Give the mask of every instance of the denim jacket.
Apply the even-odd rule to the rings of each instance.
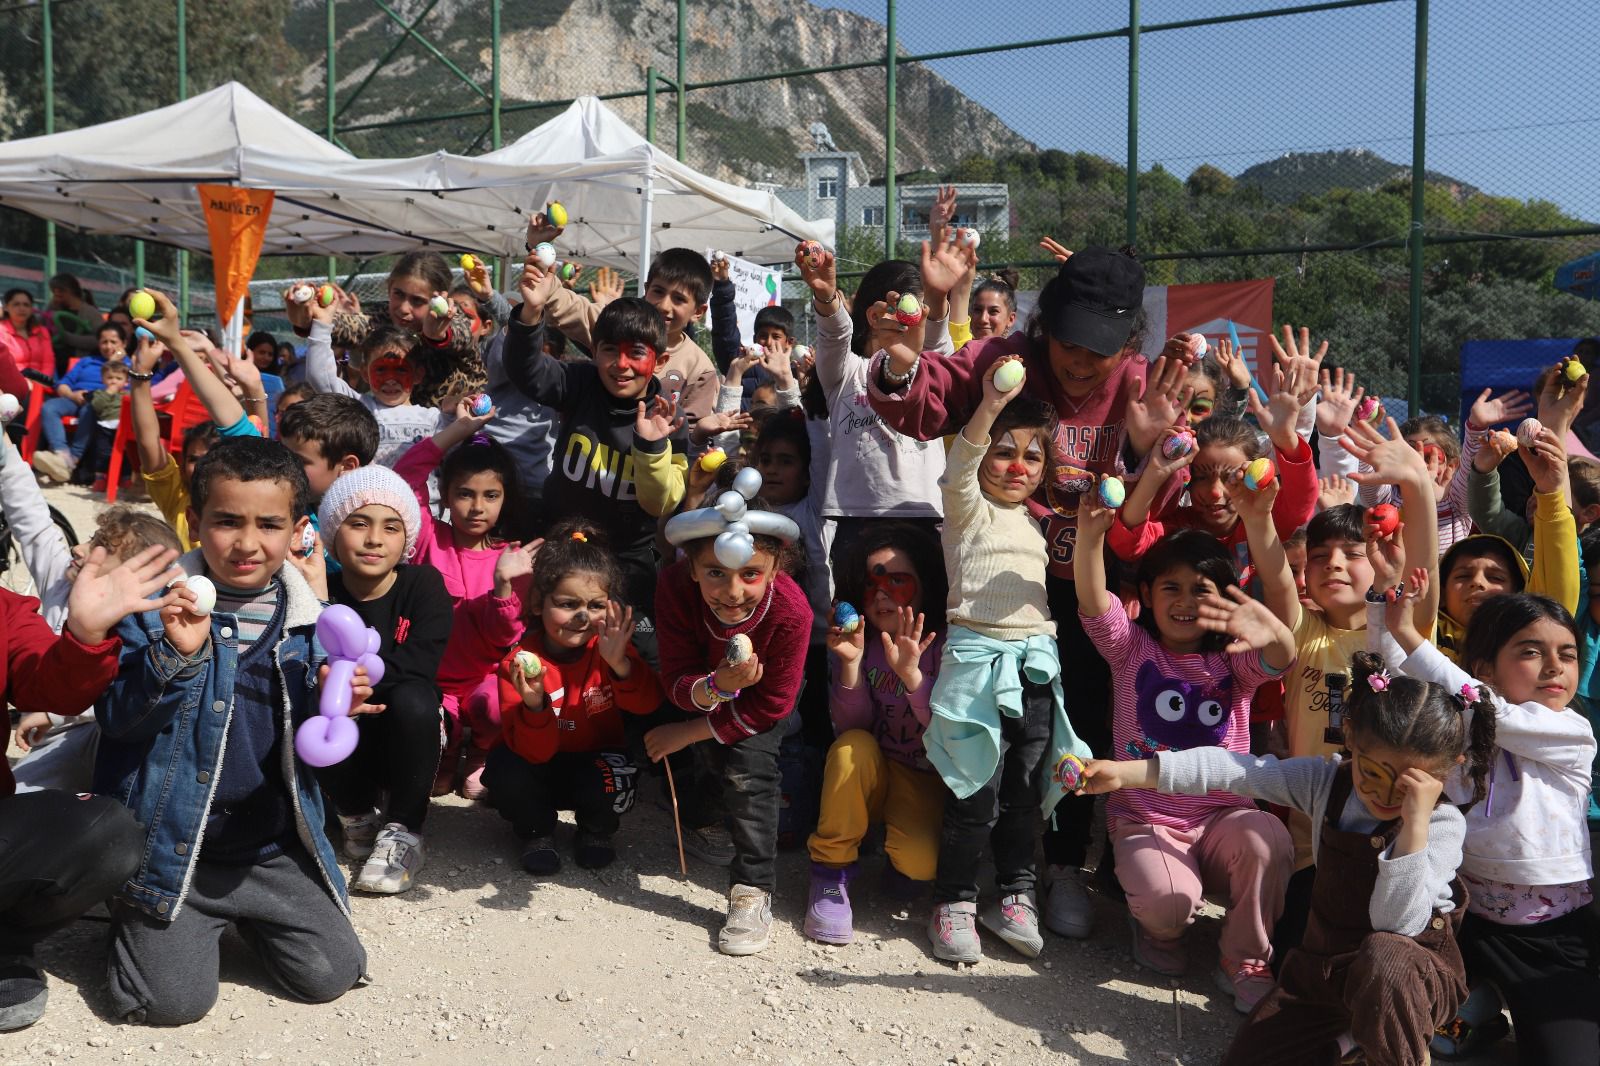
[[[192,659],[180,655],[166,639],[158,611],[129,616],[117,629],[124,644],[117,678],[96,706],[102,737],[96,765],[95,790],[122,801],[145,829],[140,866],[120,891],[120,898],[157,918],[172,922],[181,910],[201,846],[233,710],[234,678],[239,659],[235,616],[214,612],[209,641]],[[319,868],[324,884],[338,905],[348,913],[343,876],[325,832],[322,796],[311,770],[294,756],[294,727],[316,712],[317,668],[326,658],[313,633],[321,604],[294,566],[285,564],[279,572],[285,601],[282,630],[272,652],[284,704],[282,773],[293,803],[298,838]],[[190,575],[206,569],[199,549],[182,556],[178,565]]]

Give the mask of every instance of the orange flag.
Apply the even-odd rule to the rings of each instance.
[[[248,285],[259,257],[275,194],[270,190],[259,190],[220,185],[202,184],[196,186],[205,213],[213,258],[218,320],[225,324],[232,316],[239,302],[248,293]]]

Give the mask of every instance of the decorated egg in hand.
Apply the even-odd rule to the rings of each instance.
[[[909,327],[916,325],[922,321],[924,314],[924,309],[917,297],[913,294],[908,293],[900,296],[895,309],[895,317],[900,324]]]
[[[1209,350],[1209,344],[1201,333],[1192,333],[1188,335],[1187,346],[1187,355],[1190,360],[1198,360],[1204,357]]]
[[[447,297],[440,295],[434,295],[429,302],[429,312],[435,318],[445,318],[449,316],[451,311],[451,304]]]
[[[1075,792],[1081,786],[1085,766],[1084,762],[1076,755],[1069,752],[1063,755],[1056,765],[1052,773],[1053,779],[1061,784],[1064,790],[1069,793]]]
[[[1524,420],[1518,427],[1516,433],[1518,444],[1524,448],[1532,448],[1546,427],[1536,418],[1531,417]]]
[[[563,261],[557,269],[557,275],[561,281],[570,281],[577,276],[578,268],[576,264],[568,261]]]
[[[1503,458],[1507,456],[1517,448],[1517,439],[1515,435],[1508,431],[1502,429],[1493,431],[1489,437],[1489,445]]]
[[[802,255],[807,265],[814,269],[820,266],[824,253],[823,247],[818,242],[809,240],[802,243]]]
[[[1002,393],[1008,393],[1020,387],[1027,375],[1022,361],[1018,359],[1013,359],[1005,362],[996,370],[993,380],[996,388]]]
[[[834,625],[840,629],[843,633],[852,634],[861,628],[861,617],[854,606],[845,602],[841,602],[836,605],[833,616]]]
[[[307,304],[317,295],[314,287],[308,284],[301,284],[293,287],[290,293],[290,301],[299,304]]]
[[[127,299],[127,310],[131,318],[149,320],[154,318],[157,310],[156,302],[150,293],[142,289],[135,292]]]
[[[568,211],[560,201],[551,201],[546,205],[545,215],[548,222],[552,225],[558,227],[565,227],[569,221]]]
[[[1394,505],[1385,503],[1373,506],[1366,514],[1365,519],[1369,532],[1377,537],[1389,537],[1399,528],[1400,518],[1399,511]]]
[[[1099,483],[1098,492],[1100,500],[1103,506],[1113,509],[1121,507],[1126,499],[1126,487],[1122,480],[1115,476],[1105,476]]]
[[[540,267],[547,270],[553,266],[557,258],[556,248],[548,242],[540,242],[533,250],[534,256]]]
[[[491,412],[493,405],[491,397],[483,393],[472,395],[469,401],[469,411],[473,417],[482,417],[487,415]]]
[[[1563,361],[1562,367],[1564,376],[1568,382],[1575,383],[1585,376],[1588,372],[1580,359],[1574,355]]]
[[[981,235],[978,230],[971,228],[963,228],[958,230],[958,241],[962,246],[975,249],[981,245]]]
[[[214,610],[217,598],[216,586],[210,579],[202,575],[192,575],[182,581],[194,596],[195,603],[188,608],[190,613],[200,616],[208,616]]]
[[[531,681],[541,677],[545,669],[541,659],[535,654],[526,650],[520,650],[515,655],[514,662],[524,679]]]
[[[135,339],[139,341],[148,341],[153,342],[157,339],[152,332],[143,326],[135,327]]]
[[[1356,407],[1355,416],[1356,421],[1376,426],[1382,418],[1382,404],[1378,397],[1371,395],[1366,395]]]
[[[22,412],[21,402],[14,394],[0,392],[0,422],[8,422],[17,418]]]
[[[478,265],[478,260],[472,254],[468,253],[460,255],[459,264],[463,271],[472,272]]]
[[[725,451],[721,447],[710,449],[699,457],[698,465],[701,470],[708,473],[714,473],[723,466],[727,458]]]
[[[813,350],[809,347],[802,344],[797,344],[791,350],[791,362],[797,364],[809,358],[813,357]]]
[[[1264,457],[1260,457],[1247,464],[1245,468],[1243,478],[1246,488],[1252,491],[1259,491],[1271,484],[1275,477],[1275,467],[1271,459]]]
[[[1192,432],[1186,429],[1180,429],[1165,438],[1162,442],[1162,453],[1165,458],[1172,460],[1184,457],[1196,449],[1196,437]]]
[[[750,659],[754,653],[751,638],[745,634],[735,634],[728,642],[725,651],[724,661],[729,665],[738,665]]]

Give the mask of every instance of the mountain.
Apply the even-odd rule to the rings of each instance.
[[[858,151],[871,174],[880,176],[883,164],[884,72],[880,66],[696,91],[687,97],[688,163],[723,178],[792,184],[802,172],[795,153],[812,149],[808,126],[823,121],[840,149]],[[675,73],[675,0],[526,0],[502,4],[502,90],[503,106],[642,88],[647,65],[670,77]],[[688,77],[691,82],[866,60],[881,53],[882,25],[857,15],[790,0],[694,0],[689,9]],[[899,68],[898,171],[939,167],[951,159],[1035,148],[996,117],[924,66]],[[482,100],[412,40],[380,71],[340,119],[341,125],[481,107]],[[487,5],[478,0],[437,0],[421,27],[430,42],[466,73],[487,86],[490,58]],[[457,120],[343,135],[344,142],[359,155],[413,154],[436,149],[486,150],[482,121]],[[395,22],[373,9],[370,15],[339,25],[336,58],[341,103],[364,81],[402,32]],[[320,128],[324,79],[323,0],[296,0],[284,32],[306,64],[296,87],[300,115]],[[674,139],[675,99],[664,89],[658,97],[656,143],[670,148]],[[503,139],[508,142],[556,112],[546,109],[506,112]],[[628,121],[643,130],[645,102],[642,98],[608,102]]]
[[[1269,201],[1292,203],[1306,196],[1319,196],[1335,188],[1372,190],[1397,179],[1409,179],[1411,172],[1409,165],[1391,162],[1365,148],[1334,151],[1291,153],[1250,167],[1236,177],[1237,187],[1256,186]],[[1476,194],[1479,190],[1447,175],[1428,170],[1426,177],[1429,182],[1448,187],[1458,199]]]

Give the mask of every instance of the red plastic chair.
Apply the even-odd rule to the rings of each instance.
[[[42,408],[46,400],[56,395],[55,390],[31,378],[27,380],[30,392],[29,406],[25,421],[25,436],[19,453],[24,462],[31,462],[32,457],[38,446],[39,439],[42,434]],[[77,416],[65,416],[62,421],[64,430],[68,431],[69,438],[77,423]],[[81,357],[74,357],[69,363],[69,371]]]
[[[179,386],[172,399],[156,410],[162,426],[163,441],[168,452],[176,457],[182,457],[184,431],[211,418],[187,382]],[[114,438],[108,463],[106,495],[108,503],[115,503],[125,455],[129,452],[134,439],[130,410],[130,397],[123,396],[119,425]],[[136,446],[131,448],[133,467],[138,465],[138,451]]]

